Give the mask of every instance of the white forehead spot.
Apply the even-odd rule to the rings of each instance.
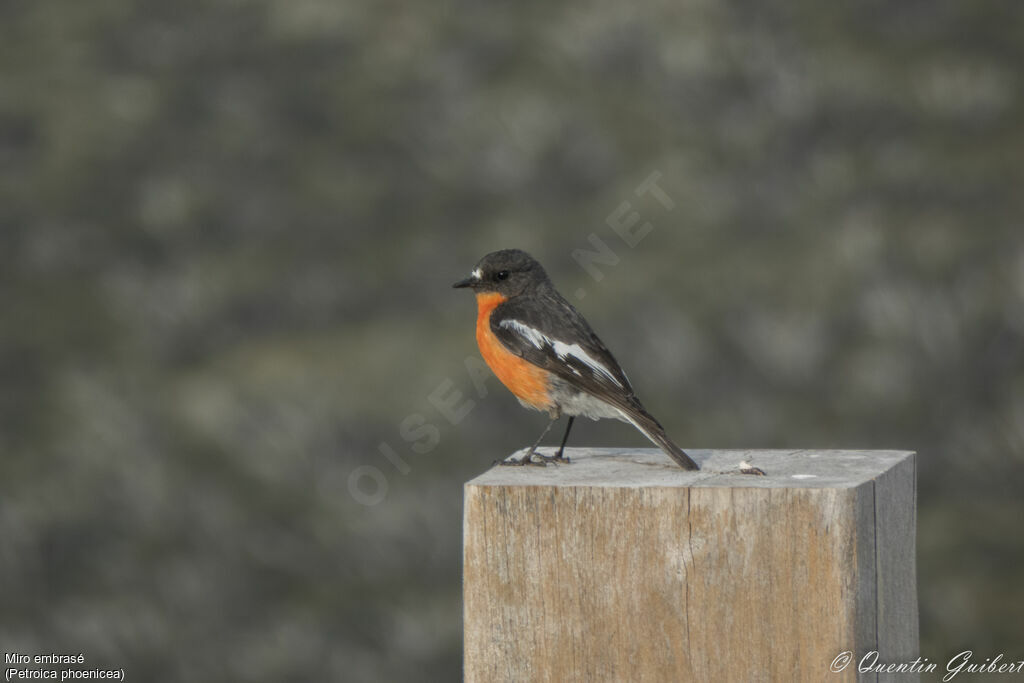
[[[482,276],[480,268],[475,268],[471,273],[471,277],[472,277],[477,280],[483,279],[482,278]]]

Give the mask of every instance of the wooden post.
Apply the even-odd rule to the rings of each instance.
[[[912,451],[688,451],[703,467],[699,472],[683,472],[658,450],[566,449],[573,464],[542,467],[495,467],[466,484],[464,523],[464,667],[466,681],[836,681],[917,680],[908,674],[858,673],[860,658],[877,650],[877,664],[911,663],[919,654],[915,567],[916,461]],[[744,459],[765,470],[767,477],[732,474]],[[837,674],[829,669],[842,653],[851,652],[851,661]]]

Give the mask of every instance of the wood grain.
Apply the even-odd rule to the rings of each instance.
[[[542,468],[494,468],[466,484],[464,531],[465,676],[467,681],[666,681],[881,680],[874,674],[857,676],[856,661],[838,675],[828,670],[839,652],[881,651],[880,659],[917,656],[917,606],[914,573],[914,454],[894,451],[690,451],[702,465],[701,472],[682,472],[657,450],[572,449],[572,465]],[[744,459],[767,471],[766,477],[721,473],[736,469]]]

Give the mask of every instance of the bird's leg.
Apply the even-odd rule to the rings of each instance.
[[[518,460],[513,458],[503,460],[500,464],[505,466],[528,465],[545,466],[544,456],[539,456],[542,458],[541,462],[536,462],[531,459],[536,449],[557,418],[557,417],[550,421],[536,441],[527,452],[527,453]]]
[[[546,462],[553,462],[570,463],[570,459],[563,456],[564,448],[568,438],[574,420],[574,416],[569,416],[566,430],[557,453],[555,456],[549,456],[539,455]]]

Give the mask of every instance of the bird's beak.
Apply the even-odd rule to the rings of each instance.
[[[479,282],[478,278],[471,276],[457,282],[452,285],[453,288],[460,288],[471,287]]]

